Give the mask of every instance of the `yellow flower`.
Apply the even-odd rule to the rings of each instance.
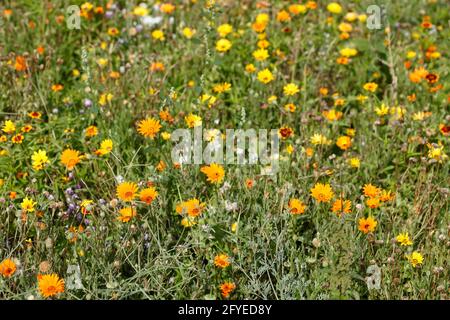
[[[106,104],[112,100],[113,96],[111,93],[104,93],[106,94],[101,94],[99,100],[99,102],[98,102],[101,106],[105,106]]]
[[[39,151],[33,153],[32,158],[32,163],[33,169],[37,171],[42,170],[45,165],[49,163],[49,161],[45,151],[41,150],[37,150]]]
[[[376,83],[370,82],[365,84],[364,84],[363,88],[368,91],[373,92],[371,93],[375,92],[378,86]]]
[[[342,112],[338,111],[334,110],[336,109],[332,109],[330,110],[326,110],[322,112],[322,113],[327,120],[331,122],[334,121],[336,121],[342,118],[343,114]]]
[[[245,67],[246,72],[251,73],[255,72],[256,70],[255,66],[252,64],[247,64]]]
[[[62,164],[64,164],[68,170],[73,170],[76,165],[80,162],[81,158],[78,151],[71,149],[67,149],[63,151],[63,152],[60,159]]]
[[[333,198],[334,194],[330,184],[326,184],[316,183],[314,187],[311,190],[311,194],[314,199],[320,203],[321,202],[328,202]]]
[[[316,133],[310,138],[310,142],[314,145],[324,145],[329,144],[332,142],[329,140],[324,136]]]
[[[305,212],[306,206],[301,200],[294,198],[293,198],[289,200],[288,207],[290,211],[290,213],[295,215],[299,214],[303,214]]]
[[[149,14],[149,10],[146,7],[142,6],[138,6],[134,8],[133,13],[134,15],[144,17],[142,16],[147,16]]]
[[[338,3],[334,2],[333,2],[329,4],[328,3],[327,10],[330,12],[336,14],[340,14],[342,12],[342,8]]]
[[[412,51],[408,51],[406,55],[407,59],[412,59],[416,57],[416,52]]]
[[[126,208],[122,208],[119,212],[120,215],[117,217],[117,221],[118,220],[125,223],[130,221],[131,219],[137,215],[136,210],[135,208],[129,207],[124,207]]]
[[[407,256],[407,258],[411,264],[414,268],[417,266],[422,264],[423,262],[423,257],[419,252],[415,251],[413,253]]]
[[[15,124],[10,120],[6,120],[2,129],[2,131],[9,134],[15,132],[16,128]]]
[[[110,139],[106,139],[101,142],[101,144],[100,149],[96,151],[96,154],[99,155],[105,155],[111,152],[113,148],[113,141]]]
[[[266,60],[269,56],[268,51],[265,49],[259,49],[255,51],[254,51],[252,55],[258,61],[262,61]]]
[[[56,274],[51,274],[47,275],[38,275],[38,286],[40,294],[45,298],[51,297],[64,292],[64,284],[65,286],[64,280],[59,278],[60,277]]]
[[[154,187],[149,187],[142,190],[139,195],[140,200],[146,203],[146,204],[150,204],[155,200],[158,195],[158,193]]]
[[[439,162],[448,158],[447,154],[444,151],[444,146],[441,144],[437,145],[433,144],[427,144],[427,146],[429,149],[428,154],[428,158],[433,159]]]
[[[359,168],[360,166],[360,162],[359,158],[353,157],[355,158],[350,158],[349,161],[351,167],[355,168]]]
[[[366,234],[374,231],[377,225],[377,221],[372,217],[370,216],[366,219],[367,218],[363,218],[359,219],[359,223],[358,230],[359,230]]]
[[[161,127],[159,120],[152,118],[148,118],[144,120],[142,120],[138,123],[138,127],[137,130],[142,136],[147,137],[154,139],[157,133],[160,131]]]
[[[227,35],[233,31],[233,27],[229,24],[221,24],[217,29],[217,30],[221,38],[228,36]]]
[[[274,77],[272,73],[269,69],[265,69],[259,72],[257,76],[259,81],[265,84],[266,84],[274,80]]]
[[[162,131],[161,136],[163,139],[164,140],[169,140],[171,138],[171,134],[168,132],[163,132]]]
[[[163,31],[162,31],[158,29],[156,30],[154,30],[151,35],[153,39],[163,41],[165,39]]]
[[[293,4],[288,7],[289,12],[293,14],[293,15],[302,14],[306,13],[307,9],[308,8],[304,5],[298,4]]]
[[[378,116],[383,116],[388,114],[389,112],[389,108],[383,103],[382,102],[381,106],[376,108],[375,111]]]
[[[136,195],[138,189],[137,185],[133,182],[122,182],[117,186],[116,190],[116,194],[120,200],[127,202],[129,202],[133,200],[137,195],[137,193]]]
[[[290,84],[285,85],[283,89],[284,94],[287,96],[292,96],[296,94],[300,91],[298,86],[297,85],[293,83],[288,83]]]
[[[225,175],[224,170],[222,166],[215,163],[212,163],[208,166],[203,166],[200,171],[206,175],[209,182],[219,184],[223,181]]]
[[[232,47],[232,43],[229,40],[225,39],[221,39],[217,41],[216,46],[216,50],[220,52],[224,52],[228,51]]]
[[[379,195],[381,191],[380,188],[377,187],[371,184],[365,184],[363,187],[363,191],[364,195],[370,198],[374,198],[378,196]]]
[[[181,225],[186,228],[194,226],[196,224],[195,219],[196,218],[190,217],[184,217],[181,221]]]
[[[351,147],[352,143],[351,138],[347,136],[340,136],[337,140],[336,145],[342,150],[346,150]]]
[[[352,31],[353,29],[352,25],[348,23],[343,22],[338,25],[338,29],[342,32],[347,33]]]
[[[85,129],[85,133],[87,137],[92,137],[97,135],[98,134],[98,130],[96,126],[90,126]]]
[[[347,58],[351,57],[356,56],[358,52],[356,49],[352,48],[344,48],[340,50],[341,57],[342,56]]]
[[[366,200],[366,203],[369,208],[375,209],[379,207],[380,205],[380,199],[377,197],[373,197],[375,198],[370,198]]]
[[[412,242],[409,237],[408,233],[401,233],[396,237],[396,241],[402,246],[407,246],[412,245]]]
[[[195,115],[191,113],[189,115],[185,117],[185,121],[189,128],[193,128],[201,125],[202,123],[202,118],[199,116]]]
[[[184,27],[186,28],[183,28],[182,32],[184,36],[188,39],[191,39],[194,35],[196,32],[196,31],[188,27]]]

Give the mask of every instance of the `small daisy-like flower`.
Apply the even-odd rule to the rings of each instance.
[[[71,149],[67,149],[63,151],[63,152],[60,159],[62,164],[64,164],[68,170],[73,170],[78,163],[79,163],[81,159],[80,156],[79,151],[78,151]]]
[[[230,265],[229,256],[225,254],[219,254],[214,258],[214,262],[215,266],[216,266],[223,269],[224,268],[228,267]]]
[[[300,200],[296,198],[293,198],[289,200],[288,207],[291,214],[296,215],[300,215],[304,213],[306,208],[306,205]]]
[[[331,184],[327,184],[317,183],[311,190],[311,194],[314,199],[320,203],[321,202],[328,202],[333,198],[334,194],[334,193],[330,185]]]
[[[207,177],[207,181],[211,182],[212,183],[219,184],[223,181],[225,173],[223,168],[224,167],[215,163],[213,163],[208,166],[204,166],[201,168],[201,172],[204,173]]]
[[[47,275],[38,275],[38,288],[41,295],[45,298],[51,297],[64,292],[64,280],[59,278],[60,277],[56,274],[51,274]]]
[[[133,182],[123,182],[118,185],[116,189],[116,193],[119,199],[123,201],[128,202],[132,201],[137,195],[137,193],[136,195],[138,189],[137,185]]]
[[[359,221],[358,230],[359,230],[366,234],[374,231],[377,225],[377,221],[372,217],[370,216],[367,218],[363,218],[359,219]]]
[[[155,200],[158,195],[158,193],[154,187],[150,187],[143,189],[139,194],[139,199],[147,204],[150,204]]]
[[[130,221],[132,218],[136,216],[136,211],[134,208],[130,207],[124,207],[126,208],[122,208],[119,212],[119,216],[117,217],[117,221],[118,220],[125,223]]]
[[[144,120],[141,120],[138,124],[138,131],[142,136],[147,137],[154,139],[157,134],[160,130],[162,126],[160,124],[159,120],[152,118],[148,118]]]
[[[300,91],[299,87],[294,83],[289,83],[283,87],[283,91],[286,96],[292,96],[296,94]]]

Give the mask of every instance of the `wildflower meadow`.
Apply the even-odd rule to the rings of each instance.
[[[4,0],[0,2],[0,300],[97,300],[147,299],[184,300],[240,300],[244,299],[449,300],[450,225],[449,202],[450,94],[449,72],[450,6],[447,0],[268,1],[198,0],[161,1],[149,0],[99,0],[90,2],[74,0]]]

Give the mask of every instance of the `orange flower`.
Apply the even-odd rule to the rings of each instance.
[[[224,254],[218,254],[214,259],[214,264],[218,267],[223,269],[224,268],[228,267],[230,264],[229,258],[228,255]]]
[[[318,183],[311,189],[311,193],[312,197],[316,199],[319,203],[322,202],[328,202],[333,198],[334,194],[330,184],[324,184]]]
[[[138,189],[137,185],[133,182],[122,182],[117,186],[116,190],[116,194],[120,200],[127,202],[131,201],[138,195],[136,194]]]
[[[39,274],[37,278],[38,278],[38,286],[40,294],[45,298],[51,297],[64,292],[64,284],[65,286],[64,280],[59,278],[58,274],[42,275]]]
[[[148,118],[144,120],[143,120],[138,123],[138,127],[137,131],[142,135],[145,137],[149,137],[150,139],[154,139],[157,133],[160,131],[161,127],[159,120],[157,120],[153,118]]]
[[[15,70],[18,71],[26,71],[27,67],[27,63],[25,58],[22,56],[17,56],[15,59]]]
[[[358,230],[359,230],[366,234],[374,231],[377,225],[377,221],[372,217],[370,216],[366,219],[367,218],[363,218],[359,219],[359,223]]]
[[[332,212],[337,214],[338,215],[342,215],[340,214],[345,213],[347,214],[351,213],[351,201],[349,200],[345,200],[339,199],[334,202],[331,211],[332,209]]]
[[[158,193],[154,187],[149,187],[142,190],[139,195],[141,201],[142,201],[148,204],[151,204],[153,201],[158,195]]]
[[[363,188],[363,191],[364,195],[370,198],[373,198],[378,196],[381,191],[379,188],[371,184],[365,184]]]
[[[81,158],[78,151],[71,149],[65,149],[61,155],[61,163],[65,165],[68,170],[73,170],[76,165],[80,162]]]
[[[301,200],[294,198],[293,198],[289,200],[288,207],[290,211],[291,214],[296,215],[304,214],[306,206]]]
[[[368,207],[373,208],[371,209],[375,209],[379,207],[380,205],[380,198],[376,197],[375,198],[371,198],[367,199],[366,203]]]
[[[119,212],[120,215],[117,217],[117,221],[118,220],[125,223],[130,221],[131,219],[137,215],[137,214],[135,209],[131,207],[124,207],[126,208],[122,208]]]
[[[226,282],[221,285],[220,286],[221,293],[224,298],[228,298],[231,292],[235,290],[236,286],[234,283],[228,282]]]
[[[10,277],[15,273],[17,268],[15,263],[10,259],[4,259],[0,264],[0,274],[4,277]]]
[[[220,184],[223,180],[225,175],[224,170],[222,166],[215,163],[212,163],[208,166],[203,166],[200,171],[206,175],[209,182],[212,183]]]
[[[51,89],[53,90],[51,91],[57,92],[62,91],[64,87],[62,86],[64,85],[59,84],[55,84],[53,85],[52,85]]]

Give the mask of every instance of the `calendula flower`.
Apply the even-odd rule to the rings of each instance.
[[[10,277],[15,273],[17,269],[16,265],[11,259],[7,258],[0,263],[0,273],[3,277],[8,278]]]
[[[236,289],[236,285],[234,283],[228,282],[226,282],[220,285],[220,287],[221,293],[224,298],[228,298],[232,291],[233,291]]]
[[[165,39],[163,31],[162,31],[158,29],[156,30],[154,30],[151,34],[153,39],[157,40],[162,41]]]
[[[222,166],[215,163],[213,163],[208,166],[204,166],[201,168],[201,172],[205,174],[207,177],[207,181],[212,182],[210,183],[220,184],[223,180],[225,174]]]
[[[363,187],[363,191],[364,195],[370,198],[374,198],[378,196],[379,195],[381,191],[380,188],[377,187],[371,184],[365,184]]]
[[[49,160],[46,154],[46,151],[42,150],[38,150],[38,151],[33,153],[32,158],[32,165],[34,170],[38,171],[43,169],[45,165],[49,163]]]
[[[341,150],[346,150],[351,147],[352,143],[351,138],[347,136],[342,136],[338,138],[336,144]]]
[[[357,55],[358,53],[359,52],[355,49],[353,48],[349,48],[347,47],[340,50],[341,57],[342,56],[346,58],[349,58]]]
[[[139,194],[139,199],[147,204],[150,204],[155,200],[158,195],[158,193],[154,187],[150,187],[143,189]]]
[[[176,208],[176,212],[181,215],[187,215],[194,218],[200,215],[204,209],[206,205],[205,203],[201,203],[198,199],[194,198],[185,201],[178,204],[177,204]]]
[[[265,49],[259,49],[255,51],[254,51],[252,55],[258,61],[262,61],[266,60],[269,56],[268,51]]]
[[[102,156],[110,153],[113,149],[113,141],[110,139],[106,139],[101,142],[100,150],[99,148],[95,153],[97,155],[98,155]]]
[[[80,156],[79,151],[78,151],[71,149],[67,149],[63,151],[63,152],[60,159],[62,164],[65,165],[68,170],[73,170],[78,163],[79,163],[81,159]]]
[[[195,115],[191,113],[189,115],[185,117],[185,121],[187,125],[189,128],[193,128],[201,125],[202,123],[202,118],[199,116]]]
[[[327,184],[317,183],[311,190],[311,194],[314,199],[320,203],[321,202],[328,202],[333,198],[334,194],[334,193],[330,185],[331,184]]]
[[[214,258],[214,262],[215,266],[216,266],[223,269],[224,268],[228,267],[230,265],[229,256],[225,254],[219,254]]]
[[[65,286],[64,280],[59,278],[60,277],[56,274],[49,274],[45,275],[38,275],[38,285],[39,293],[45,298],[51,297],[64,292],[64,284]]]
[[[119,212],[119,216],[117,217],[117,221],[118,220],[125,223],[129,222],[131,219],[137,215],[135,208],[129,207],[124,207],[126,208],[122,208]]]
[[[268,70],[267,68],[263,70],[258,72],[257,77],[259,81],[265,84],[266,84],[274,80],[275,79],[272,73],[269,69]]]
[[[284,95],[288,96],[292,96],[296,94],[300,91],[299,87],[294,83],[290,83],[286,85],[283,88]]]
[[[137,193],[136,195],[138,189],[137,185],[133,182],[122,182],[117,186],[116,190],[116,194],[120,200],[127,202],[129,202],[133,200],[137,195]]]
[[[416,251],[415,251],[408,255],[407,254],[407,258],[411,264],[414,268],[418,266],[419,265],[423,264],[423,258],[422,254]]]
[[[359,219],[359,223],[358,230],[359,230],[366,234],[374,231],[377,225],[377,221],[372,217],[370,216],[367,218],[363,218]]]
[[[85,129],[85,133],[86,137],[92,137],[97,135],[98,133],[98,128],[95,126],[90,126]]]
[[[196,32],[196,31],[188,27],[184,27],[186,28],[183,28],[182,33],[187,39],[191,39],[194,35]]]
[[[396,237],[396,241],[402,246],[409,246],[413,244],[409,237],[408,233],[401,233]]]
[[[225,37],[233,31],[233,27],[229,24],[222,24],[217,28],[217,32],[218,32],[220,37],[224,38]]]
[[[138,123],[138,127],[137,130],[141,135],[145,137],[149,137],[150,139],[154,139],[157,134],[160,130],[162,126],[160,124],[159,120],[152,118],[148,118],[144,120],[142,120]]]
[[[332,13],[335,14],[340,14],[342,12],[342,8],[339,4],[335,2],[331,2],[331,3],[327,5],[327,10]]]
[[[343,213],[347,214],[351,213],[351,201],[349,200],[337,199],[333,204],[331,210],[332,212],[338,214],[336,215],[340,215]]]
[[[216,50],[220,52],[225,52],[231,49],[232,45],[232,44],[229,40],[225,39],[221,39],[217,41],[216,46]]]
[[[302,201],[296,198],[293,198],[289,200],[288,207],[291,214],[298,215],[302,214],[305,212],[306,206]]]

